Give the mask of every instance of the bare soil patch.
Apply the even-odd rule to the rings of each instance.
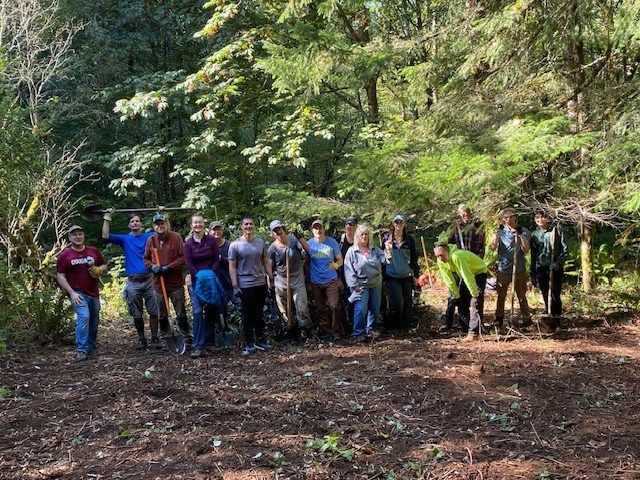
[[[221,352],[201,359],[171,358],[158,352],[139,353],[132,350],[134,333],[125,325],[113,324],[100,330],[101,355],[84,363],[74,362],[72,348],[11,352],[0,358],[2,397],[0,408],[0,479],[88,478],[281,479],[506,478],[640,478],[640,330],[637,325],[619,325],[606,329],[562,331],[540,341],[521,337],[496,343],[494,336],[470,345],[454,339],[421,338],[415,335],[379,339],[371,345],[332,345],[315,341],[304,345],[278,345],[273,351],[242,359],[237,352]]]

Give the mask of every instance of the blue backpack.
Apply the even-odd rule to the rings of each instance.
[[[206,269],[198,271],[195,277],[195,285],[194,290],[203,303],[213,305],[224,306],[227,302],[225,291],[221,283],[213,270]]]

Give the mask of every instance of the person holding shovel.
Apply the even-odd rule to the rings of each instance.
[[[185,304],[183,268],[185,264],[183,249],[183,240],[178,233],[170,231],[166,216],[158,212],[153,218],[155,234],[148,239],[145,246],[144,261],[145,265],[154,275],[154,285],[159,311],[159,323],[163,346],[167,346],[167,339],[171,333],[168,315],[168,306],[165,301],[162,289],[161,277],[166,287],[168,299],[173,305],[179,329],[186,345],[190,346],[192,339],[186,312]]]
[[[196,213],[191,218],[192,236],[184,243],[184,259],[191,278],[191,284],[187,286],[191,301],[193,316],[193,346],[191,354],[191,358],[199,358],[215,345],[215,326],[219,313],[218,308],[222,309],[222,305],[208,303],[198,293],[204,286],[208,291],[220,289],[224,295],[214,295],[215,298],[224,298],[226,304],[226,296],[217,276],[213,277],[205,275],[201,271],[211,271],[217,275],[220,261],[218,242],[213,237],[206,234],[203,214]],[[208,285],[198,285],[198,282],[204,282]]]
[[[413,302],[412,293],[414,285],[418,285],[419,272],[418,257],[415,242],[412,236],[407,234],[404,215],[394,215],[391,230],[383,239],[383,245],[390,241],[393,249],[392,256],[394,260],[386,269],[386,276],[389,299],[390,328],[394,330],[405,330],[410,327]]]
[[[115,234],[110,232],[110,224],[112,220],[113,209],[108,209],[103,215],[102,238],[109,243],[120,246],[123,250],[124,256],[124,265],[126,280],[123,291],[123,295],[138,335],[137,350],[145,350],[148,345],[144,330],[143,307],[145,307],[149,316],[149,326],[151,333],[151,345],[157,348],[161,347],[158,335],[158,307],[153,286],[153,276],[144,263],[144,252],[147,241],[155,232],[142,232],[142,217],[137,213],[129,213],[128,218],[128,227],[130,231],[128,234]]]
[[[99,319],[100,305],[98,279],[107,271],[107,265],[100,251],[92,246],[85,245],[85,235],[82,226],[75,225],[68,229],[68,237],[71,245],[59,254],[56,267],[57,273],[57,280],[62,289],[68,294],[76,315],[76,359],[80,361],[86,360],[95,353]]]
[[[267,251],[274,274],[276,301],[281,314],[287,324],[289,336],[293,336],[297,326],[299,330],[300,339],[304,341],[308,336],[308,330],[311,325],[303,264],[303,258],[304,246],[309,247],[305,238],[298,238],[292,234],[288,234],[284,224],[279,220],[273,220],[269,226],[273,240]]]
[[[526,296],[527,280],[525,265],[525,254],[529,252],[531,236],[529,230],[518,225],[517,215],[514,209],[508,207],[502,211],[502,222],[497,233],[493,237],[490,244],[491,251],[498,250],[497,295],[497,300],[495,318],[496,327],[502,330],[504,317],[505,303],[510,283],[514,284],[511,305],[511,320],[513,320],[513,294],[517,295],[520,307],[520,311],[522,318],[522,326],[525,327],[531,324],[530,312]]]
[[[545,307],[547,314],[556,317],[561,315],[562,311],[561,293],[563,280],[563,266],[568,254],[568,249],[560,226],[552,223],[548,215],[542,210],[536,210],[534,214],[534,220],[537,226],[532,235],[531,242],[531,280],[534,287],[539,287],[544,300]]]
[[[235,298],[241,301],[244,328],[245,346],[241,354],[245,356],[251,355],[258,350],[267,351],[271,349],[264,336],[264,306],[267,294],[267,276],[272,284],[273,277],[268,258],[265,242],[260,238],[255,237],[255,226],[252,218],[244,217],[241,222],[242,236],[231,243],[229,247],[229,272]]]
[[[467,321],[467,335],[463,341],[472,341],[477,339],[481,326],[480,307],[487,279],[488,269],[482,258],[470,251],[461,249],[452,244],[442,244],[435,245],[434,252],[443,281],[448,288],[452,298],[456,300],[456,304],[459,310],[461,321]]]

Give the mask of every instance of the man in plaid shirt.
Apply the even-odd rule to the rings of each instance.
[[[462,203],[458,205],[458,213],[460,218],[455,222],[448,243],[456,245],[460,249],[470,251],[483,259],[485,252],[485,236],[484,225],[479,219],[475,219],[469,207]],[[453,321],[456,305],[455,299],[450,295],[448,299],[448,303],[445,315],[445,323],[442,329],[446,332],[450,331],[453,325]],[[478,310],[481,320],[483,320],[483,307],[484,299],[482,295],[478,302]]]

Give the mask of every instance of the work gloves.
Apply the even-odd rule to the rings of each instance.
[[[171,268],[171,267],[167,265],[163,266],[159,265],[152,265],[151,270],[154,274],[159,275],[164,275],[170,272]]]
[[[90,275],[94,278],[99,278],[106,272],[103,268],[93,265],[88,268],[89,272]]]
[[[234,287],[232,297],[232,302],[235,307],[239,310],[242,308],[242,304],[241,297],[242,290],[238,287]]]
[[[358,291],[354,290],[351,294],[348,300],[350,303],[354,303],[360,300],[362,295],[361,292],[362,291]]]
[[[337,262],[331,262],[329,265],[329,266],[332,270],[336,270],[340,267],[339,266]]]
[[[113,208],[108,208],[110,209],[106,209],[103,214],[103,219],[108,222],[111,222],[112,220],[112,215],[115,209]]]

